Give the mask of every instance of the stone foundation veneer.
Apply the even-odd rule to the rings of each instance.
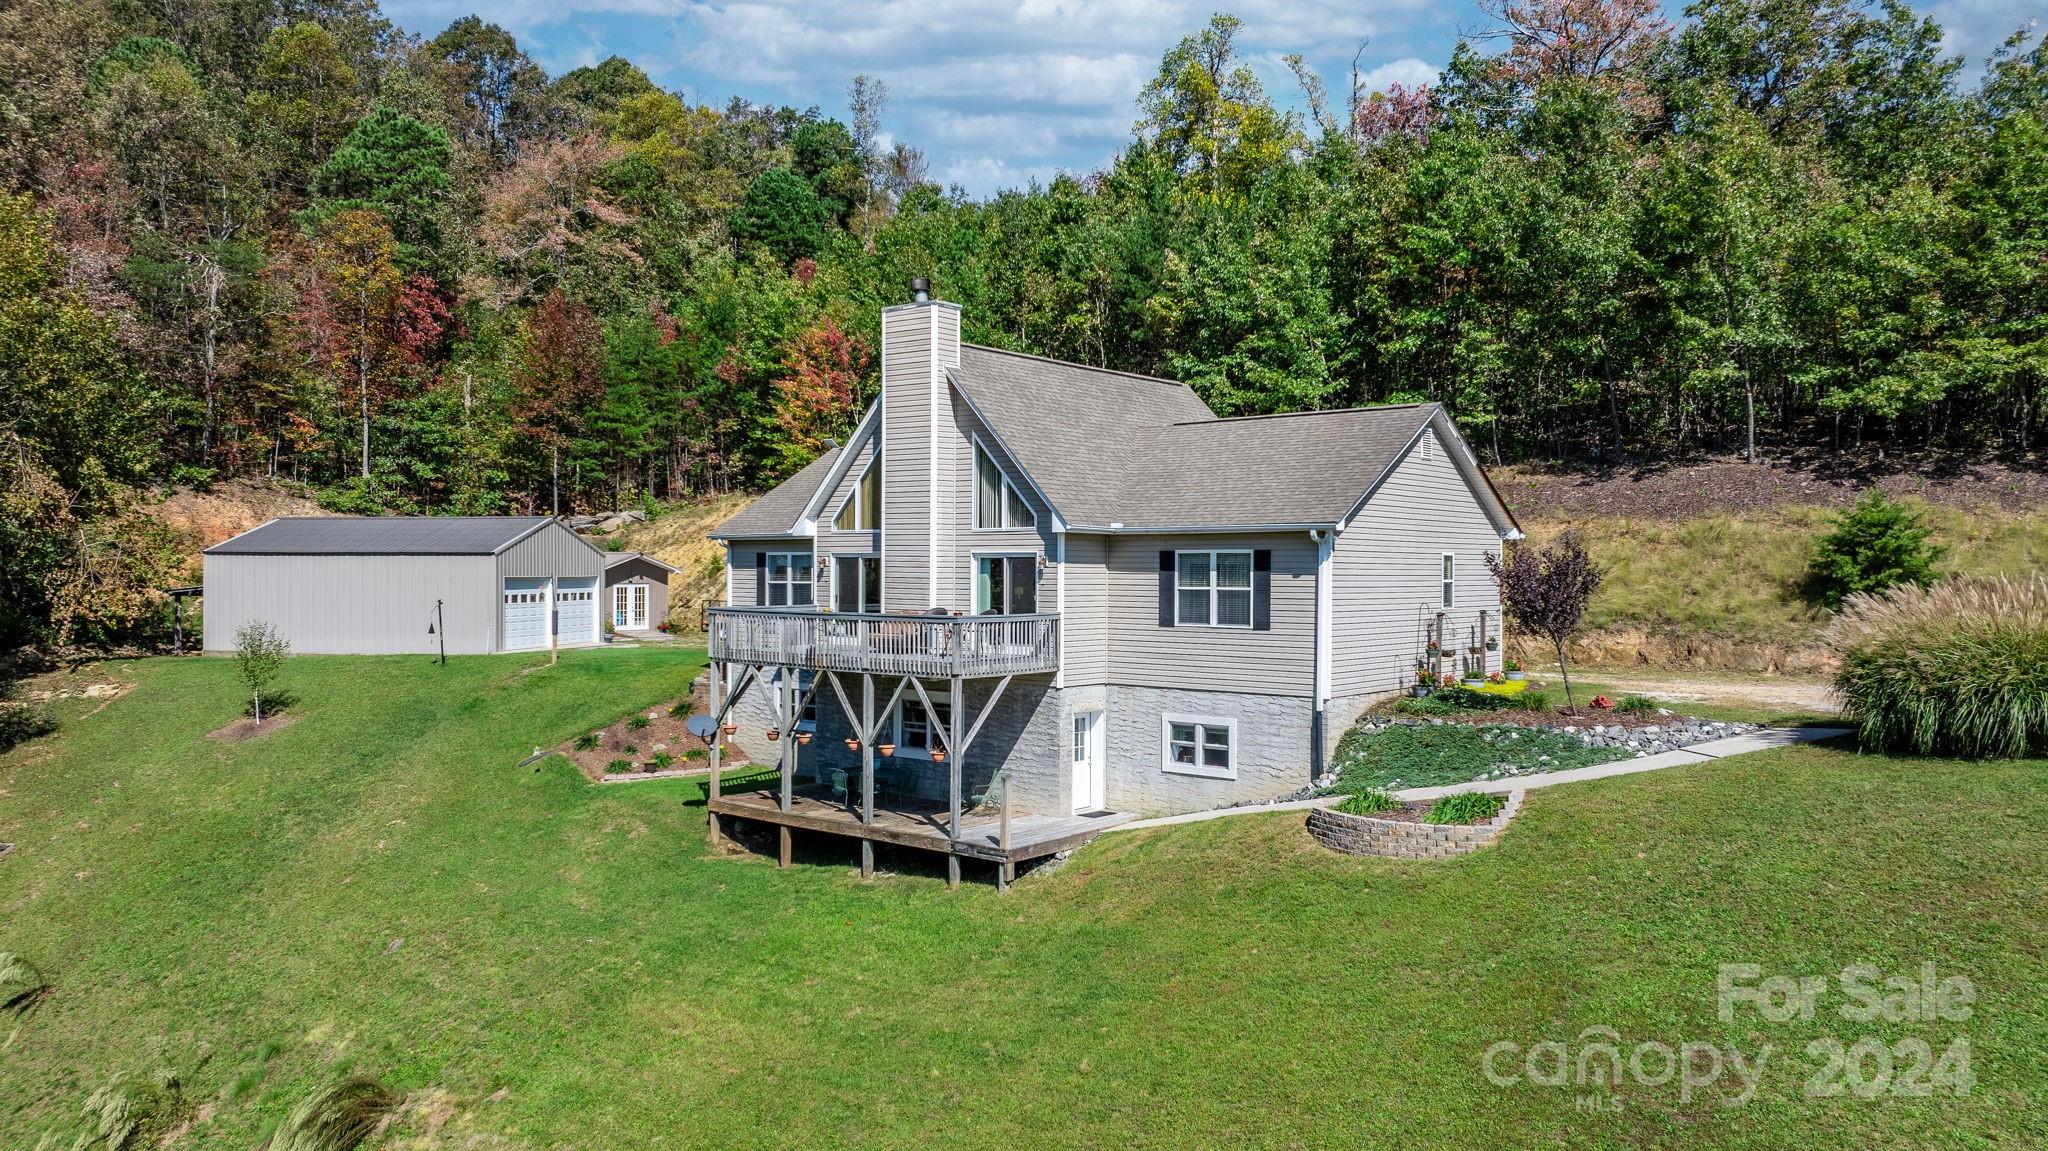
[[[1406,859],[1441,859],[1466,854],[1493,842],[1518,812],[1525,794],[1518,789],[1510,793],[1502,810],[1488,823],[1477,825],[1438,825],[1397,821],[1343,813],[1331,808],[1315,808],[1307,818],[1307,830],[1318,842],[1339,853]]]

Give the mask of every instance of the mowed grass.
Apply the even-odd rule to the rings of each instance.
[[[1002,897],[983,881],[949,893],[928,869],[861,884],[843,847],[806,847],[787,873],[758,856],[708,856],[697,785],[665,781],[593,787],[559,760],[518,768],[528,751],[680,692],[698,661],[674,648],[566,653],[559,668],[522,672],[529,659],[301,659],[287,673],[302,719],[267,739],[230,746],[205,738],[241,708],[227,663],[192,659],[111,666],[135,691],[0,760],[0,838],[21,845],[0,863],[0,947],[31,957],[55,986],[0,1050],[0,1146],[23,1146],[69,1124],[93,1087],[164,1052],[191,1064],[187,1093],[208,1110],[173,1146],[252,1148],[299,1097],[351,1070],[382,1077],[418,1102],[391,1145],[506,1148],[805,1147],[2033,1147],[2048,1139],[2047,764],[1891,760],[1811,747],[1537,793],[1498,846],[1428,865],[1338,857],[1308,840],[1298,815],[1272,814],[1112,835]],[[1577,1041],[1592,1026],[1638,1041],[1771,1045],[1758,1099],[1722,1108],[1717,1092],[1625,1085],[1606,1098],[1620,1110],[1581,1111],[1570,1088],[1489,1085],[1479,1060],[1493,1042]],[[1743,961],[1789,975],[1827,974],[1857,960],[1914,973],[1924,961],[1974,980],[1979,998],[1968,1021],[1925,1024],[1811,1022],[1715,1018],[1716,965]],[[1967,1097],[1802,1099],[1809,1039],[1969,1039],[1977,1084]]]
[[[1814,543],[1831,528],[1834,512],[1826,508],[1790,505],[1753,513],[1709,515],[1677,522],[1613,517],[1589,517],[1576,522],[1606,577],[1585,621],[1590,628],[1634,628],[1744,642],[1798,646],[1816,643],[1830,615],[1808,597],[1804,586]],[[1939,565],[1945,573],[2024,577],[2048,565],[2048,513],[2017,514],[1993,508],[1970,510],[1909,499],[1926,517],[1935,541],[1950,550]],[[1546,522],[1530,526],[1533,537],[1546,541],[1568,525]]]

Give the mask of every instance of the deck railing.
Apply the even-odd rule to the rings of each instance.
[[[960,617],[930,615],[838,613],[760,608],[712,608],[709,613],[709,649],[714,659],[748,663],[947,678],[1030,674],[1057,670],[1059,659],[1059,616],[1054,614]]]

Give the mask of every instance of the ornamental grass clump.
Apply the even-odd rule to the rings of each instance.
[[[1834,684],[1866,747],[1969,757],[2014,757],[2048,754],[2048,579],[2037,576],[2028,579],[1950,580],[1929,588],[1908,585],[1849,597],[1827,637],[1840,662]]]

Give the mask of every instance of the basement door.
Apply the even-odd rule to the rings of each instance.
[[[1072,718],[1071,752],[1073,808],[1075,814],[1104,810],[1106,806],[1106,771],[1103,722],[1105,714],[1100,711],[1076,712]]]
[[[503,594],[502,646],[506,651],[529,650],[547,646],[549,627],[548,581],[544,578],[509,578],[504,581]]]

